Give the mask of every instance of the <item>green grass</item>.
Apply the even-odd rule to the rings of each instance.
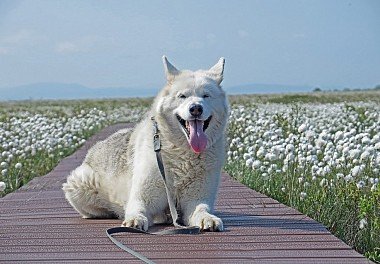
[[[230,162],[225,166],[225,170],[247,186],[277,200],[282,203],[294,208],[323,224],[336,236],[373,261],[379,262],[380,244],[380,211],[379,207],[380,201],[380,184],[375,192],[371,193],[368,188],[360,191],[353,182],[347,186],[342,179],[336,182],[334,188],[323,187],[322,189],[318,181],[311,181],[311,175],[303,175],[306,181],[310,183],[307,189],[307,198],[301,198],[300,193],[306,189],[301,187],[297,180],[300,174],[290,172],[292,168],[287,172],[285,178],[283,173],[272,174],[268,180],[264,180],[260,172],[253,172],[246,165],[239,161]],[[359,225],[360,219],[365,217],[369,220],[366,228],[360,230]],[[326,177],[328,179],[333,179],[335,175],[331,174]],[[284,187],[286,191],[280,191]]]

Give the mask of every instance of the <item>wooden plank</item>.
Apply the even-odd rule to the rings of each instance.
[[[231,250],[218,250],[214,251],[204,250],[200,252],[196,251],[173,251],[168,248],[166,250],[160,251],[154,251],[148,250],[139,252],[153,260],[161,260],[180,259],[189,261],[197,254],[197,258],[206,259],[212,259],[216,261],[227,258],[236,260],[243,259],[255,259],[278,258],[324,258],[327,263],[329,258],[338,258],[347,257],[354,259],[363,257],[350,249],[344,250],[317,250],[313,249],[295,250],[257,250],[259,251],[251,250],[241,251]],[[124,260],[133,259],[135,258],[121,251],[111,251],[111,247],[106,251],[99,251],[99,250],[87,252],[88,251],[76,252],[64,252],[64,246],[62,246],[61,252],[40,252],[34,253],[10,254],[1,254],[1,258],[5,261],[12,260],[18,260],[23,261],[47,259],[48,258],[53,260],[57,259],[80,260],[85,260],[92,259],[98,261],[109,259],[119,259]]]
[[[150,244],[157,243],[168,244],[172,243],[187,244],[190,242],[198,244],[219,243],[228,243],[232,242],[237,243],[243,243],[247,242],[254,243],[290,243],[297,242],[314,243],[337,242],[341,241],[337,238],[327,233],[323,234],[303,234],[293,235],[263,234],[259,235],[255,234],[251,235],[241,234],[214,236],[216,235],[206,235],[202,234],[191,238],[179,236],[159,236],[147,239],[145,236],[137,235],[128,235],[128,237],[133,243],[142,244]],[[76,229],[53,230],[44,232],[37,232],[21,233],[17,232],[13,233],[9,233],[0,239],[0,247],[36,245],[47,245],[94,244],[101,244],[109,240],[104,235],[104,230],[96,230],[100,232],[91,232],[92,228],[86,228],[82,233],[78,233]],[[343,243],[342,246],[349,247]],[[85,238],[83,235],[85,233]]]
[[[362,259],[343,258],[333,259],[329,258],[327,262],[325,258],[276,258],[256,259],[246,258],[248,259],[241,258],[237,263],[235,259],[229,259],[218,259],[217,263],[220,264],[243,263],[249,263],[270,264],[274,263],[291,264],[305,263],[314,264],[340,264],[345,263],[356,264],[363,263]],[[158,263],[172,264],[183,263],[189,263],[189,260],[182,260],[178,259],[170,260],[167,259],[163,260],[154,260]],[[210,263],[214,264],[216,262],[212,259],[200,259],[196,256],[191,259],[191,263],[197,264],[198,263],[204,264],[206,263]],[[101,263],[118,264],[124,264],[127,262],[123,260],[111,259],[103,259]],[[79,260],[54,260],[54,263],[64,263],[62,264],[71,263],[78,263],[78,261]],[[29,259],[28,263],[34,264],[47,263],[51,264],[51,260],[46,260],[30,261]],[[141,261],[137,260],[128,259],[128,264],[141,264]],[[81,260],[79,263],[90,263],[93,264],[95,260]],[[8,260],[7,263],[19,263],[19,261],[12,261]]]

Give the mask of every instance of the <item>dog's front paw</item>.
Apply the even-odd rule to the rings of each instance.
[[[123,221],[122,226],[128,227],[132,227],[138,229],[146,231],[148,230],[149,224],[147,217],[142,214],[138,214],[134,215],[127,215],[125,216],[125,220]]]
[[[206,212],[201,212],[203,213],[199,213],[193,217],[192,221],[194,225],[199,227],[202,229],[200,230],[217,231],[223,231],[223,224],[222,220],[214,215],[211,214]]]

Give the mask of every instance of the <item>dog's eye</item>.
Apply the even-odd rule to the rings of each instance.
[[[178,97],[182,99],[185,99],[187,97],[183,94],[179,94]]]
[[[209,98],[211,96],[207,94],[205,94],[204,93],[203,98]]]

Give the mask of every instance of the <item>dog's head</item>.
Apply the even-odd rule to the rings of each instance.
[[[163,60],[167,83],[165,87],[160,93],[155,102],[155,110],[165,123],[165,127],[171,135],[169,139],[176,145],[181,142],[187,140],[188,146],[196,153],[202,152],[220,138],[225,129],[229,110],[226,96],[220,85],[223,79],[224,63],[225,61],[223,57],[212,67],[208,70],[191,71],[187,70],[180,71],[169,62],[164,55]]]

